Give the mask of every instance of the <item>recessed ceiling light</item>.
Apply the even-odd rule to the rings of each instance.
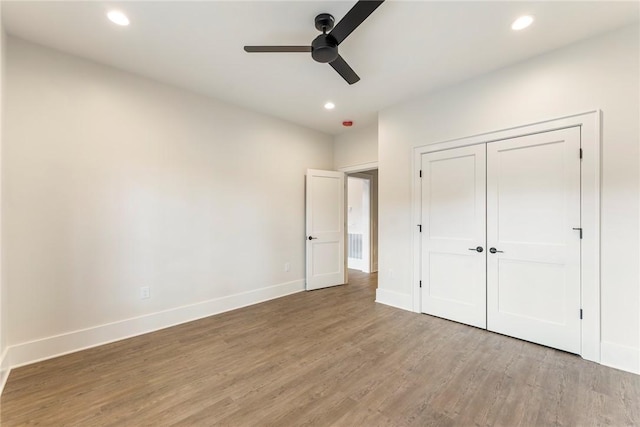
[[[121,26],[125,26],[129,25],[130,22],[127,16],[123,13],[119,11],[114,10],[109,12],[108,12],[107,16],[109,20],[116,24]]]
[[[327,102],[326,104],[325,102],[324,108],[328,110],[334,109],[335,108],[335,104],[331,102]]]
[[[526,28],[531,25],[534,20],[535,19],[531,16],[527,15],[520,17],[513,22],[511,27],[512,29],[517,31]]]

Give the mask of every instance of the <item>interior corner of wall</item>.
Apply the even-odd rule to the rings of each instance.
[[[0,396],[1,396],[8,378],[10,371],[9,357],[9,353],[6,347],[0,355]]]
[[[388,290],[380,288],[376,289],[376,298],[375,302],[401,309],[408,311],[412,311],[412,302],[411,295]]]

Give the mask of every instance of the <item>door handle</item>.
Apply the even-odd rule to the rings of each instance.
[[[469,248],[470,251],[477,251],[479,253],[483,252],[483,247],[479,246],[475,247],[477,248]]]
[[[490,253],[494,254],[497,253],[502,253],[504,252],[496,249],[497,248],[492,247],[489,249]]]
[[[308,240],[312,240],[317,239],[319,238],[315,237],[310,236],[309,235]]]

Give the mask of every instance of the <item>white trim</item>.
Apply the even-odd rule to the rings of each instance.
[[[376,298],[375,302],[398,308],[405,310],[411,311],[411,295],[378,288],[376,291]]]
[[[411,183],[412,205],[412,220],[411,224],[412,228],[411,232],[412,238],[412,254],[411,258],[412,268],[412,312],[421,313],[421,288],[420,281],[422,276],[421,271],[422,263],[420,258],[421,250],[421,238],[420,234],[415,232],[421,221],[422,215],[422,202],[421,204],[422,192],[421,166],[422,161],[421,157],[423,153],[421,150],[425,147],[415,147],[413,151],[413,166],[410,172],[412,175]]]
[[[7,351],[11,369],[48,359],[144,334],[229,311],[299,292],[304,291],[304,279],[298,280],[267,287],[166,310],[128,319],[53,336],[10,346]]]
[[[349,258],[347,264],[353,266],[348,268],[360,270],[365,273],[370,273],[374,271],[373,266],[373,244],[372,240],[373,234],[373,208],[372,208],[374,185],[374,179],[373,175],[359,172],[347,174],[347,180],[352,177],[367,181],[367,187],[368,191],[363,191],[363,196],[366,192],[368,198],[367,207],[368,214],[366,221],[368,226],[363,234],[363,239],[362,243],[363,251],[363,255],[362,259]],[[349,201],[348,181],[347,183],[347,203],[345,204],[346,220],[346,234],[349,235],[349,227],[348,222],[349,208],[348,199]],[[347,243],[347,255],[348,253],[348,241]],[[363,200],[363,210],[365,205]]]
[[[0,356],[0,395],[2,394],[5,385],[9,376],[11,369],[9,365],[8,348],[6,348],[4,352]]]
[[[586,112],[496,131],[415,147],[413,151],[412,206],[412,224],[419,224],[421,216],[420,191],[421,182],[419,177],[421,154],[466,146],[485,143],[577,126],[581,126],[581,146],[583,150],[583,158],[581,172],[581,205],[583,234],[581,267],[582,287],[582,307],[584,314],[582,325],[582,345],[581,356],[585,359],[600,363],[601,358],[600,339],[600,220],[601,152],[601,110],[592,110]],[[415,312],[420,312],[420,241],[418,233],[413,233],[412,255],[413,287],[411,308]]]
[[[370,170],[374,169],[378,169],[378,161],[374,161],[376,162],[372,162],[337,168],[337,171],[348,173],[361,172]]]
[[[355,175],[359,172],[365,172],[373,170],[377,170],[379,166],[378,161],[371,162],[337,168],[337,171],[343,172],[348,175]],[[374,261],[373,245],[371,239],[374,233],[373,229],[374,225],[373,210],[370,205],[370,228],[369,232],[370,239],[369,272],[373,273],[378,271],[378,266],[377,257]],[[348,225],[347,220],[348,214],[346,210],[348,203],[347,199],[348,193],[346,179],[345,182],[345,213],[344,217],[345,241],[345,254],[348,254],[347,241]],[[370,204],[373,200],[373,190],[374,180],[371,175],[365,175],[370,181]],[[345,273],[344,282],[348,283],[348,259],[345,255]],[[379,177],[375,177],[376,194],[379,190],[378,183]],[[375,196],[377,204],[378,197],[378,193]],[[375,226],[377,228],[377,220]],[[376,228],[376,233],[378,232]]]
[[[466,137],[453,139],[415,147],[413,152],[431,152],[483,143],[491,142],[523,136],[578,126],[582,125],[585,121],[589,121],[590,118],[595,118],[598,123],[601,115],[601,110],[597,109],[581,113],[536,122],[505,129],[487,132]]]
[[[640,374],[640,350],[634,347],[625,346],[609,342],[602,341],[601,346],[601,364],[618,369],[637,374]]]
[[[581,123],[581,146],[583,150],[583,156],[581,174],[581,225],[583,232],[581,268],[582,294],[582,308],[584,312],[582,323],[582,349],[581,356],[585,359],[600,363],[601,359],[601,312],[600,297],[601,293],[600,222],[601,162],[601,112],[598,110],[589,115],[585,115]]]

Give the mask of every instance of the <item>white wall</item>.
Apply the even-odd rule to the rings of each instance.
[[[411,151],[412,147],[488,132],[600,108],[603,112],[601,236],[601,288],[602,362],[635,372],[640,372],[639,265],[639,150],[640,140],[639,31],[637,25],[564,48],[382,111],[379,115],[380,215],[380,270],[378,299],[410,308],[412,286],[411,279],[412,266],[411,239],[417,228],[411,222]]]
[[[339,169],[354,166],[373,163],[378,161],[378,124],[359,129],[351,129],[334,138],[334,168]]]
[[[307,168],[331,169],[333,164],[332,137],[68,55],[9,37],[7,57],[6,129],[3,163],[3,248],[6,284],[10,303],[8,315],[11,362],[15,365],[203,316],[303,289],[304,263],[304,177]],[[140,300],[139,287],[151,286],[151,299]],[[291,271],[283,271],[288,261]]]
[[[363,225],[363,203],[364,179],[348,176],[347,179],[347,193],[348,215],[348,233],[360,233],[364,232]]]

